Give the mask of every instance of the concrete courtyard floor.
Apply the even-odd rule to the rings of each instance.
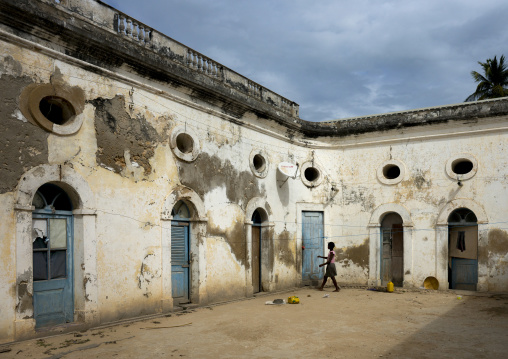
[[[323,292],[308,288],[299,288],[292,291],[261,296],[252,299],[194,309],[139,321],[106,326],[100,328],[0,346],[0,359],[9,358],[378,358],[508,358],[508,294],[484,294],[458,291],[398,290],[394,293],[377,292],[358,288],[343,288],[341,292],[333,293],[329,287]],[[301,304],[265,305],[266,301],[278,298],[287,299],[290,294],[299,296]]]

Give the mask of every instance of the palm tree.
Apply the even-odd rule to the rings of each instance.
[[[495,98],[508,96],[508,69],[504,62],[505,58],[503,54],[500,58],[498,63],[496,56],[492,59],[487,59],[485,63],[478,62],[483,68],[484,75],[472,70],[471,75],[478,84],[475,92],[468,97],[465,101],[474,101]]]

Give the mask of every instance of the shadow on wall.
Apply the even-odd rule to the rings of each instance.
[[[289,190],[290,182],[294,180],[284,175],[278,170],[276,172],[276,182],[277,190],[281,204],[284,206],[287,206],[289,202]]]
[[[379,357],[408,358],[499,358],[505,357],[508,350],[508,343],[505,336],[508,331],[508,294],[500,295],[492,295],[488,298],[462,295],[458,294],[457,305],[451,310],[440,315],[439,308],[424,308],[420,307],[416,298],[412,312],[429,311],[423,315],[430,317],[438,316],[437,318],[421,329],[404,340],[396,340],[397,344]],[[411,314],[398,312],[397,316],[406,315],[407,327],[399,326],[401,337],[415,325]]]

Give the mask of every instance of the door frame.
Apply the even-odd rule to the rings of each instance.
[[[190,244],[191,232],[190,219],[173,219],[171,222],[171,227],[182,227],[186,228],[185,232],[185,239],[184,237],[186,252],[186,256],[188,259],[188,263],[185,271],[187,272],[186,284],[187,288],[186,292],[188,303],[180,302],[176,305],[185,304],[192,303],[191,288],[192,279],[191,281],[192,272],[191,269],[192,262],[191,253],[192,253]],[[173,268],[171,272],[172,289],[173,291]],[[171,239],[171,245],[173,245],[172,237]],[[173,303],[175,306],[174,300],[173,296]],[[173,263],[170,265],[173,267]],[[172,252],[173,247],[170,251]]]
[[[403,286],[410,285],[421,287],[422,283],[416,283],[413,274],[413,223],[411,219],[410,211],[402,205],[394,203],[388,203],[379,206],[373,211],[368,225],[369,233],[369,263],[368,286],[381,286],[381,253],[381,223],[386,214],[395,213],[402,217],[404,234],[403,241],[403,274],[404,272]]]
[[[324,275],[323,271],[319,269],[319,265],[316,269],[318,273],[318,278],[315,280],[312,279],[308,280],[304,280],[303,275],[303,270],[305,259],[306,254],[309,248],[304,248],[303,236],[304,230],[304,224],[303,218],[305,213],[317,213],[321,214],[321,219],[322,231],[323,235],[321,241],[319,241],[320,248],[318,248],[318,255],[326,256],[325,250],[325,246],[326,238],[324,234],[324,230],[325,226],[324,221],[324,211],[302,211],[301,215],[302,221],[302,264],[301,268],[302,276],[302,283],[305,284],[318,285],[321,280],[323,280]],[[318,263],[318,259],[312,255],[310,258],[314,258],[315,262]]]
[[[303,282],[303,275],[302,271],[303,267],[303,252],[302,247],[303,243],[302,238],[302,229],[303,225],[302,220],[302,212],[306,211],[313,212],[323,212],[323,248],[324,246],[323,256],[325,256],[326,247],[325,243],[331,238],[333,238],[334,230],[336,231],[338,227],[333,227],[326,224],[329,222],[328,218],[332,218],[331,207],[321,203],[296,202],[296,224],[297,238],[295,244],[296,261],[295,280],[297,286],[302,286]]]
[[[34,210],[32,213],[32,219],[61,219],[65,218],[69,221],[66,223],[67,237],[66,262],[66,269],[67,275],[65,279],[53,279],[53,281],[66,282],[64,292],[71,297],[66,300],[64,313],[65,319],[64,323],[49,324],[37,323],[36,303],[38,295],[37,294],[38,290],[37,287],[40,287],[41,292],[51,286],[50,280],[48,281],[33,281],[33,302],[35,326],[37,328],[44,328],[62,324],[74,322],[74,299],[75,295],[74,290],[74,221],[72,211],[67,211],[57,210],[53,211],[43,210]],[[48,226],[48,234],[51,234],[51,227]]]
[[[96,218],[97,214],[94,195],[85,179],[80,175],[69,164],[53,165],[46,164],[37,166],[24,173],[21,177],[15,192],[15,202],[13,206],[15,226],[16,266],[16,290],[12,329],[15,340],[20,340],[33,337],[35,333],[35,320],[33,316],[33,281],[32,268],[33,264],[32,223],[32,213],[34,209],[32,201],[37,190],[46,183],[52,183],[62,188],[70,198],[73,208],[74,244],[74,322],[72,326],[75,330],[78,324],[86,323],[86,326],[98,325],[100,321],[98,306],[97,257]]]

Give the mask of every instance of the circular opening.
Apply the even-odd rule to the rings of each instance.
[[[265,168],[266,164],[264,157],[259,154],[256,154],[253,158],[253,165],[255,169],[259,172],[263,172]]]
[[[75,115],[75,111],[71,103],[63,98],[54,96],[49,96],[42,98],[39,104],[39,108],[42,114],[50,121],[55,124],[59,125],[63,125],[69,121]]]
[[[452,171],[456,174],[462,175],[465,174],[470,173],[473,168],[473,164],[470,160],[466,159],[461,159],[454,161],[452,164]]]
[[[320,176],[320,174],[319,170],[313,167],[308,167],[310,168],[305,169],[304,174],[305,178],[307,181],[312,182],[318,180]]]
[[[183,153],[190,153],[193,151],[194,145],[194,141],[191,136],[185,133],[182,133],[177,135],[176,141],[176,145],[179,150]]]
[[[385,178],[390,179],[395,179],[399,177],[401,172],[399,166],[395,165],[388,165],[383,168],[383,174]]]

